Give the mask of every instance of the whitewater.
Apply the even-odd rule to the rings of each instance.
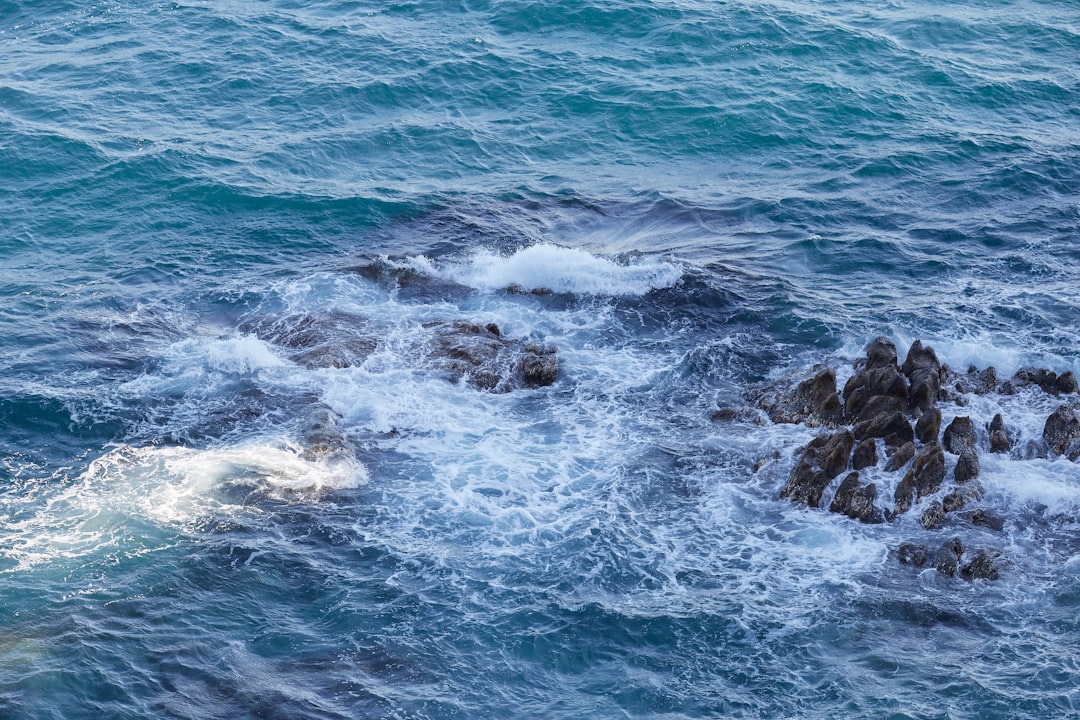
[[[1050,718],[1079,716],[1080,464],[1046,440],[1046,418],[1061,408],[1080,413],[1076,390],[1020,381],[1033,368],[1080,374],[1080,63],[1080,11],[1069,2],[924,4],[643,2],[265,2],[0,2],[0,718]],[[931,524],[925,512],[955,487],[959,453],[944,452],[945,485],[893,515],[902,473],[885,470],[897,444],[873,437],[880,458],[860,475],[877,486],[878,523],[829,511],[842,476],[831,480],[818,507],[784,493],[814,439],[839,428],[809,415],[782,422],[772,401],[828,367],[841,395],[880,336],[904,357],[925,345],[951,370],[935,398],[942,428],[970,416],[980,471],[962,508]],[[955,540],[993,555],[995,573],[973,578],[910,561],[906,545],[935,551]],[[1001,414],[1011,445],[993,450],[990,420]],[[988,392],[970,381],[991,366],[1001,383]]]

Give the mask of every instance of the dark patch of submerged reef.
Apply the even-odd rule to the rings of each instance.
[[[795,463],[778,496],[793,502],[820,509],[832,490],[827,509],[865,523],[890,524],[914,509],[920,510],[919,522],[925,530],[936,531],[960,522],[999,532],[1004,529],[1005,519],[977,505],[984,493],[979,483],[981,452],[1007,453],[1019,459],[1062,456],[1073,462],[1080,460],[1080,417],[1077,413],[1077,379],[1071,371],[1059,374],[1043,368],[1025,368],[1002,382],[993,367],[980,370],[973,366],[959,374],[940,361],[934,350],[916,339],[901,364],[894,344],[881,336],[870,343],[841,392],[834,369],[816,365],[812,376],[794,384],[776,384],[751,390],[747,398],[774,423],[799,423],[828,430],[797,451]],[[1029,386],[1063,400],[1045,422],[1041,440],[1031,439],[1021,446],[1000,413],[985,421],[958,415],[943,429],[940,403],[950,402],[961,408],[967,395],[1013,394]],[[944,575],[970,580],[999,578],[1001,551],[993,548],[967,548],[959,537],[950,537],[932,550],[924,543],[902,542],[893,553],[901,564],[917,567],[931,566]],[[875,482],[864,483],[860,475],[875,468],[898,477],[891,499],[882,499]],[[715,420],[735,419],[740,413],[724,407],[713,415]]]

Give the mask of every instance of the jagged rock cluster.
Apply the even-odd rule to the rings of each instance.
[[[921,524],[930,531],[944,526],[948,514],[957,512],[981,498],[977,429],[972,417],[958,416],[942,431],[942,414],[936,403],[947,400],[962,404],[964,394],[1013,393],[1026,386],[1036,386],[1055,396],[1077,394],[1077,379],[1071,371],[1059,375],[1046,369],[1024,369],[1000,383],[993,367],[980,371],[971,366],[965,375],[956,374],[940,362],[933,349],[916,340],[901,365],[894,344],[882,337],[869,344],[865,359],[857,362],[855,372],[838,393],[835,372],[828,367],[816,367],[814,375],[791,388],[758,390],[752,397],[774,423],[798,423],[830,429],[802,448],[780,497],[818,508],[837,477],[843,476],[827,509],[871,524],[892,521],[922,503]],[[924,546],[905,543],[897,554],[902,563],[921,566],[930,561],[941,573],[970,578],[997,578],[996,550],[979,550],[967,554],[959,538],[948,540],[932,557]],[[1044,446],[1028,446],[1028,455],[1063,455],[1074,461],[1080,458],[1080,420],[1071,404],[1064,403],[1047,419],[1043,433]],[[904,472],[895,487],[890,510],[879,507],[877,485],[860,481],[860,472],[880,465],[885,472]],[[990,452],[1012,452],[1016,442],[999,413],[986,425]],[[970,523],[1000,530],[1003,520],[981,509],[962,515]],[[952,486],[942,495],[950,463],[952,467]],[[954,463],[947,462],[947,454],[956,458]]]

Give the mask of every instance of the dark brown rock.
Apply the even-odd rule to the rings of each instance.
[[[902,367],[902,372],[909,380],[910,385],[909,394],[909,403],[913,412],[920,413],[930,409],[936,401],[941,389],[941,382],[940,373],[942,366],[932,348],[923,346],[920,340],[916,340],[912,345]]]
[[[971,480],[978,477],[980,472],[980,466],[978,456],[974,449],[968,448],[961,452],[956,466],[954,472],[954,478],[957,483],[966,483]]]
[[[885,367],[891,367],[896,368],[898,359],[896,347],[892,342],[883,336],[879,336],[867,346],[867,350],[866,369],[873,369]]]
[[[963,544],[959,538],[953,538],[942,545],[934,556],[934,566],[940,573],[949,577],[954,577],[959,567],[959,562],[963,552]]]
[[[920,449],[913,462],[909,473],[913,474],[917,499],[930,495],[938,491],[945,477],[946,471],[944,454],[940,445],[933,443]]]
[[[1072,371],[1068,371],[1058,376],[1056,386],[1058,391],[1065,394],[1076,393],[1080,390],[1076,376]]]
[[[1049,416],[1044,426],[1043,437],[1054,454],[1059,455],[1065,454],[1069,450],[1072,443],[1080,438],[1080,420],[1072,409],[1065,405],[1060,405],[1054,413]]]
[[[922,341],[917,339],[910,347],[902,367],[902,373],[910,378],[916,370],[933,370],[936,372],[940,370],[941,365],[933,349],[927,346],[923,346]]]
[[[1054,372],[1044,368],[1025,367],[1017,371],[1013,378],[1013,384],[1019,386],[1036,385],[1042,389],[1045,393],[1056,395],[1060,392],[1058,385],[1058,375]]]
[[[959,454],[966,449],[974,449],[976,441],[975,427],[969,416],[956,416],[945,430],[942,437],[942,444],[945,450],[954,454]]]
[[[893,473],[897,471],[915,457],[915,443],[905,443],[893,450],[888,462],[885,465],[886,471]]]
[[[854,422],[861,422],[882,414],[892,414],[897,413],[906,414],[908,407],[906,399],[892,395],[879,395],[869,396],[864,402],[854,402],[844,409],[848,416]]]
[[[917,567],[921,567],[925,566],[929,558],[928,548],[924,545],[913,543],[904,543],[899,546],[897,554],[900,563]]]
[[[994,416],[988,428],[989,434],[989,444],[990,452],[995,453],[1004,453],[1009,451],[1013,446],[1014,442],[1010,434],[1006,428],[1001,414],[999,413]]]
[[[1005,522],[1002,517],[992,512],[982,509],[972,511],[967,516],[968,521],[973,525],[987,528],[999,532],[1003,530]]]
[[[553,384],[558,374],[558,359],[555,347],[541,346],[531,343],[525,346],[521,362],[521,371],[526,387],[534,387],[547,386]]]
[[[931,408],[923,413],[919,418],[915,427],[915,436],[922,444],[926,444],[937,441],[942,420],[942,416],[940,410],[936,408]]]
[[[894,508],[891,515],[894,518],[907,512],[911,507],[915,499],[915,484],[914,473],[909,471],[898,484],[894,491]]]
[[[998,551],[984,550],[977,551],[972,559],[960,568],[960,574],[963,579],[968,580],[982,579],[991,580],[999,579],[1000,573],[996,566],[995,560],[999,555]]]
[[[876,465],[878,460],[876,442],[870,437],[859,442],[854,451],[852,459],[852,468],[857,471]]]
[[[937,442],[920,449],[907,473],[898,485],[894,493],[895,508],[894,515],[900,515],[907,511],[915,501],[938,491],[945,477],[946,471],[944,454]]]
[[[836,427],[842,424],[844,416],[843,407],[836,389],[835,371],[828,368],[818,369],[814,376],[801,382],[790,391],[764,392],[757,398],[759,406],[764,409],[773,423],[805,423],[813,427]]]
[[[897,412],[890,414],[884,413],[873,418],[853,425],[852,431],[857,439],[872,438],[886,438],[888,443],[897,445],[914,440],[914,434],[911,424],[903,413]]]
[[[789,477],[788,481],[779,493],[781,497],[813,507],[819,507],[822,494],[832,479],[845,469],[852,452],[855,440],[850,431],[843,430],[832,435],[823,435],[816,438],[804,448]]]
[[[935,501],[928,506],[924,511],[921,517],[920,522],[925,529],[931,530],[940,528],[944,522],[945,516],[945,511],[941,502]]]
[[[908,463],[915,456],[915,445],[911,442],[906,442],[895,449],[885,466],[885,470],[890,472],[897,471]]]
[[[874,483],[859,487],[859,476],[858,472],[853,472],[845,477],[838,489],[830,506],[830,511],[843,514],[866,523],[876,523],[881,522],[881,513],[875,506],[877,492]]]
[[[867,412],[864,406],[877,396],[894,397],[906,402],[908,393],[908,379],[899,373],[895,365],[890,365],[882,367],[867,368],[855,373],[846,383],[844,389],[844,405],[849,418],[855,419]]]

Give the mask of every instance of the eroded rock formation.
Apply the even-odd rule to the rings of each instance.
[[[879,337],[867,346],[865,359],[858,360],[841,393],[836,392],[837,372],[825,366],[814,367],[813,376],[787,389],[774,385],[747,395],[775,423],[797,423],[830,429],[797,451],[794,466],[779,496],[817,509],[826,504],[829,510],[868,523],[895,522],[918,505],[920,526],[929,531],[966,524],[999,533],[1007,521],[984,508],[969,509],[982,501],[980,452],[1021,453],[1018,457],[1046,456],[1080,460],[1080,423],[1077,381],[1072,371],[1059,374],[1044,369],[1025,368],[1003,382],[994,368],[969,368],[965,374],[956,374],[940,362],[934,350],[916,339],[901,365],[893,342]],[[1028,387],[1065,400],[1046,421],[1041,442],[1030,438],[1024,448],[1018,448],[1017,437],[999,413],[982,425],[971,414],[955,415],[942,432],[943,416],[939,403],[966,404],[965,395],[1014,394]],[[992,548],[966,550],[958,537],[942,544],[933,552],[916,543],[902,543],[897,555],[902,563],[920,567],[929,564],[945,575],[973,579],[997,579],[999,551]],[[891,507],[883,504],[878,482],[863,482],[868,473],[871,479],[897,478],[884,484],[893,488]]]

